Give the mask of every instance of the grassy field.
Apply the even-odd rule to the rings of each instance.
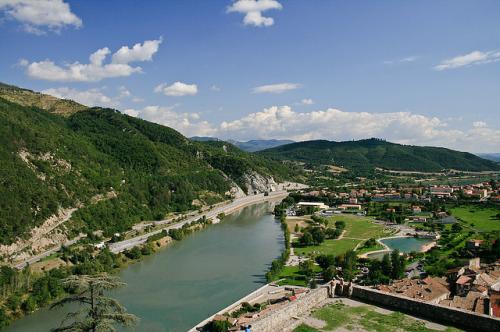
[[[329,239],[324,241],[324,242],[317,246],[299,247],[294,248],[295,254],[302,256],[306,256],[316,254],[332,254],[336,256],[343,254],[348,251],[354,248],[361,241],[352,239],[345,239],[335,240]]]
[[[359,255],[369,252],[373,251],[380,250],[384,249],[385,247],[378,243],[374,246],[368,247],[362,247],[355,251]]]
[[[282,285],[288,285],[303,286],[307,286],[306,284],[304,275],[301,274],[298,266],[285,266],[279,275],[278,279],[284,279],[277,284]],[[320,272],[321,270],[320,266],[314,265],[313,270],[316,272]]]
[[[295,227],[298,223],[299,227],[304,228],[308,226],[309,225],[308,222],[312,222],[311,221],[310,217],[287,217],[287,220],[286,220],[288,228],[291,233],[294,233],[295,229]]]
[[[378,238],[388,234],[384,232],[384,226],[373,223],[374,219],[368,217],[364,217],[355,215],[345,214],[341,215],[336,215],[329,218],[331,227],[332,225],[333,227],[336,221],[345,221],[346,225],[344,237],[361,239]]]
[[[315,318],[323,321],[327,324],[321,329],[314,328],[303,324],[296,328],[293,332],[304,332],[333,331],[337,330],[342,331],[350,330],[363,331],[390,332],[402,331],[415,332],[429,332],[437,330],[426,327],[424,322],[399,312],[385,313],[378,312],[375,307],[366,305],[355,307],[347,306],[341,303],[337,303],[323,307],[315,311],[312,315]],[[460,331],[454,328],[446,328],[445,332]]]
[[[345,214],[341,215],[329,217],[329,226],[334,227],[335,221],[344,221],[346,224],[345,232],[342,239],[328,239],[318,246],[298,247],[294,248],[296,255],[309,256],[316,254],[327,254],[340,255],[356,247],[361,242],[371,238],[378,238],[390,235],[390,232],[386,231],[384,226],[373,223],[373,218]],[[368,250],[361,249],[360,253],[361,253],[373,250],[383,249],[383,247],[378,244],[377,246]]]
[[[500,220],[497,216],[500,212],[498,209],[492,208],[483,208],[472,205],[462,206],[451,209],[452,215],[468,226],[476,230],[481,232],[494,231],[500,231]]]

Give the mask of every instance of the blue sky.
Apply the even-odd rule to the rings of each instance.
[[[474,152],[500,152],[500,2],[494,0],[362,1],[290,0],[223,0],[137,1],[0,0],[0,61],[1,81],[94,105],[111,106],[128,114],[173,127],[188,136],[203,135],[244,140],[258,138],[322,139],[341,140],[378,137],[405,144],[436,145]],[[91,63],[88,56],[101,49]]]

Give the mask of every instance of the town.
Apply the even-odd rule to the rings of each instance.
[[[287,331],[309,331],[306,327],[310,317],[339,303],[334,301],[335,292],[330,290],[331,299],[311,300],[315,290],[333,282],[369,289],[386,295],[402,297],[432,305],[489,317],[500,317],[500,216],[498,203],[500,182],[493,180],[472,184],[451,186],[447,185],[414,186],[408,187],[358,188],[345,191],[311,188],[292,191],[275,209],[275,216],[281,220],[288,245],[283,255],[273,263],[268,275],[269,284],[218,313],[198,326],[198,330],[237,330],[251,326],[257,330],[266,330],[266,326],[284,316],[289,318],[283,320]],[[344,302],[348,299],[337,291]]]

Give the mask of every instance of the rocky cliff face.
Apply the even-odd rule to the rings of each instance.
[[[272,177],[265,177],[260,174],[256,172],[245,174],[244,178],[246,185],[246,190],[247,194],[256,194],[273,191],[277,190],[277,184]]]
[[[278,190],[278,185],[272,177],[265,177],[260,174],[255,172],[245,174],[243,179],[245,184],[243,188],[239,186],[234,182],[230,190],[226,193],[234,198],[240,198],[249,195],[262,194],[260,193],[270,192]]]

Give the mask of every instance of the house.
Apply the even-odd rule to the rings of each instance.
[[[489,292],[490,299],[489,304],[489,312],[490,316],[499,317],[500,317],[500,280],[490,287]]]
[[[337,208],[341,210],[361,210],[361,205],[359,204],[341,204],[343,205],[339,205]]]
[[[455,283],[456,285],[456,295],[461,296],[466,296],[472,287],[473,279],[464,275],[463,275],[459,277]]]
[[[481,198],[485,198],[488,197],[488,190],[486,189],[476,189],[478,190],[474,190],[473,193],[474,196],[477,196]]]
[[[422,211],[421,207],[419,206],[412,206],[412,212],[415,213],[421,213]]]
[[[438,304],[451,307],[471,311],[480,314],[486,314],[487,302],[487,296],[481,293],[471,291],[465,296],[455,296],[451,299],[441,300]]]
[[[300,207],[311,207],[316,208],[321,210],[323,209],[327,209],[330,207],[322,202],[299,202],[297,205]]]
[[[436,218],[444,218],[448,216],[448,214],[446,212],[442,211],[438,212],[436,212],[434,213]]]
[[[423,223],[427,222],[427,217],[419,216],[411,216],[409,217],[410,221],[410,222],[417,223]]]
[[[455,190],[451,187],[447,186],[433,186],[429,188],[429,190],[431,195],[441,197],[449,197],[454,191]]]
[[[354,197],[350,197],[352,198],[349,198],[349,204],[356,204],[358,203],[358,199]]]
[[[382,291],[400,295],[427,302],[436,304],[443,300],[448,299],[451,293],[448,287],[446,280],[441,278],[436,278],[428,277],[422,280],[416,279],[405,279],[394,282],[392,285],[388,286],[384,285],[378,286],[378,289]]]

